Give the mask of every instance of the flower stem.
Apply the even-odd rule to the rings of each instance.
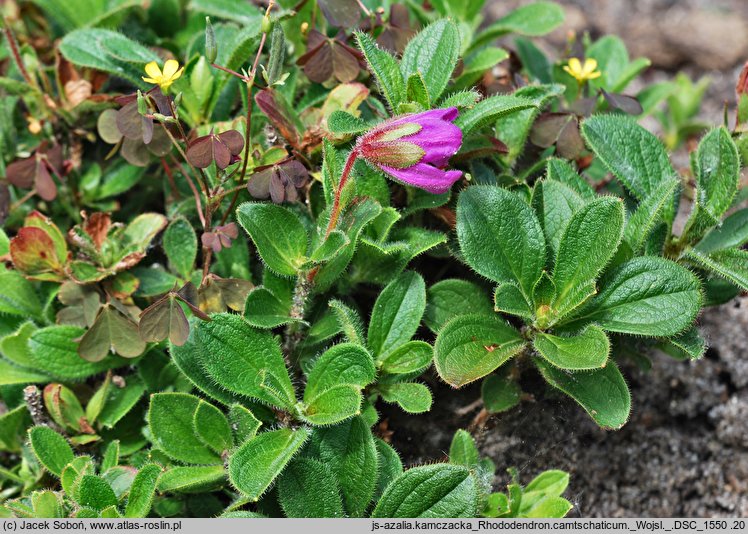
[[[354,164],[358,156],[358,150],[354,147],[347,159],[335,193],[333,204],[328,225],[326,230],[325,237],[328,237],[335,228],[341,211],[341,195],[351,173]]]

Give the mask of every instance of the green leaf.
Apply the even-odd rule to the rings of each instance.
[[[253,289],[249,293],[245,302],[244,313],[244,318],[248,324],[258,328],[268,329],[302,320],[290,316],[292,302],[288,301],[279,297],[271,290],[265,287],[260,286]]]
[[[481,387],[481,395],[485,409],[491,413],[499,413],[510,409],[519,404],[521,397],[522,391],[515,381],[506,376],[507,372],[488,375],[483,381]]]
[[[423,278],[412,270],[401,274],[386,286],[377,299],[373,308],[368,330],[368,346],[379,362],[390,352],[410,340],[418,328],[426,306],[426,293]]]
[[[70,326],[50,326],[36,331],[30,336],[29,347],[35,370],[44,372],[62,380],[79,380],[112,368],[129,365],[131,361],[110,355],[97,362],[89,362],[78,356],[76,340],[86,332],[81,328]]]
[[[417,72],[408,76],[406,84],[407,85],[406,96],[409,103],[415,103],[426,109],[430,108],[430,101],[429,92],[425,84],[423,76],[420,72]],[[413,104],[405,104],[409,106]]]
[[[111,353],[116,353],[123,357],[130,358],[139,356],[146,349],[146,344],[138,333],[138,326],[131,318],[125,315],[110,304],[106,304],[100,310],[94,323],[81,338],[78,347],[78,354],[87,361],[98,362],[106,358]]]
[[[456,316],[474,313],[492,314],[493,310],[489,299],[483,289],[476,284],[466,280],[456,279],[446,279],[438,282],[430,287],[427,292],[427,303],[423,321],[426,326],[433,332],[437,332],[451,319]]]
[[[51,379],[49,375],[39,373],[29,368],[20,367],[0,358],[0,386],[11,385],[24,385],[38,383],[46,383]]]
[[[558,368],[572,370],[582,370],[600,368],[605,366],[610,352],[610,343],[607,336],[603,330],[596,326],[591,325],[577,335],[562,337],[544,333],[538,333],[534,340],[534,347],[547,361]]]
[[[350,240],[346,234],[338,230],[334,230],[325,238],[324,242],[315,249],[310,256],[309,261],[310,264],[316,264],[329,262],[339,254],[343,248],[350,244]]]
[[[477,466],[479,459],[479,453],[475,443],[470,433],[465,430],[460,429],[455,432],[449,450],[449,463],[457,465],[461,465],[469,469],[473,469]]]
[[[573,320],[572,324],[593,322],[608,331],[651,336],[670,336],[680,333],[691,324],[699,312],[701,303],[701,291],[699,279],[685,268],[664,258],[650,257],[637,257],[615,268],[600,281],[601,291],[590,300]]]
[[[263,495],[270,485],[283,470],[291,459],[309,437],[309,430],[303,427],[295,430],[286,428],[262,433],[242,445],[229,457],[229,476],[232,484],[250,500],[256,501]]]
[[[194,396],[181,393],[160,393],[152,395],[148,415],[148,421],[152,438],[155,445],[171,458],[187,463],[196,464],[221,464],[221,457],[203,442],[196,433],[193,424],[198,407],[202,401]]]
[[[434,464],[409,469],[390,484],[372,512],[373,518],[448,518],[475,517],[477,513],[478,489],[478,482],[466,467],[447,464]]]
[[[31,424],[31,418],[26,406],[22,404],[16,408],[8,411],[0,415],[0,450],[6,452],[12,452],[16,453],[20,452],[25,439],[25,431]]]
[[[197,319],[193,319],[188,339],[184,345],[180,346],[170,344],[170,354],[175,365],[200,391],[209,397],[227,405],[237,401],[237,396],[221,387],[205,370],[203,364],[203,356],[206,351],[202,341],[198,337],[196,331],[198,327]]]
[[[573,309],[581,303],[580,290],[590,285],[613,256],[622,237],[624,220],[623,202],[616,197],[602,197],[587,204],[574,214],[563,232],[560,242],[552,278],[556,288],[556,298],[552,305],[562,315]]]
[[[617,429],[622,427],[628,419],[631,407],[630,393],[625,381],[618,368],[613,362],[609,362],[604,368],[592,371],[580,371],[572,373],[557,369],[543,360],[537,358],[535,362],[544,378],[553,386],[570,396],[583,407],[598,425],[604,428]]]
[[[162,240],[163,247],[171,267],[184,279],[188,279],[193,269],[198,249],[196,234],[190,223],[184,217],[180,217],[173,220],[165,231]]]
[[[325,391],[338,385],[352,385],[361,389],[375,380],[376,371],[372,357],[364,347],[350,343],[342,343],[327,350],[315,361],[309,374],[304,395],[305,402],[309,402],[313,398]]]
[[[571,165],[568,161],[558,158],[550,158],[547,163],[546,170],[546,175],[549,180],[553,180],[562,183],[576,192],[583,200],[587,201],[594,200],[597,196],[594,189],[588,183]]]
[[[706,351],[707,347],[706,342],[694,325],[681,334],[659,342],[656,346],[665,353],[673,357],[681,360],[688,359],[696,360],[702,357]]]
[[[748,290],[748,251],[740,249],[725,249],[706,255],[696,250],[692,250],[686,253],[685,257],[698,265],[711,271],[734,284],[744,290]]]
[[[158,491],[162,493],[173,492],[179,492],[192,493],[208,491],[212,490],[222,485],[225,479],[225,470],[223,465],[214,465],[210,466],[183,466],[172,467],[162,473],[158,480]]]
[[[536,183],[533,191],[532,204],[538,216],[546,238],[547,243],[553,252],[554,258],[558,250],[562,236],[573,215],[583,207],[585,202],[579,194],[566,184],[552,179],[546,179]]]
[[[158,479],[161,473],[161,467],[155,464],[146,464],[139,469],[135,478],[129,491],[127,505],[125,511],[125,517],[132,518],[142,518],[147,517],[152,505]]]
[[[392,481],[404,472],[402,462],[397,452],[388,444],[379,438],[375,438],[375,444],[377,452],[379,470],[374,500],[378,500]]]
[[[281,407],[292,408],[296,402],[294,390],[290,380],[280,348],[271,333],[254,329],[238,316],[230,314],[215,314],[210,322],[202,322],[197,326],[196,339],[205,351],[202,360],[204,371],[227,391],[251,397]]]
[[[455,124],[462,130],[464,137],[475,130],[494,123],[498,119],[504,116],[523,110],[537,108],[537,104],[531,100],[517,96],[511,95],[494,95],[482,100],[469,109],[461,113],[459,117],[455,120]]]
[[[439,19],[422,30],[409,41],[403,53],[400,68],[403,78],[407,80],[411,75],[420,73],[425,84],[431,102],[435,102],[442,94],[456,66],[460,50],[460,36],[457,27],[450,19]]]
[[[200,400],[193,416],[193,432],[201,441],[215,452],[220,455],[232,448],[233,444],[233,435],[227,419],[219,409],[204,400]]]
[[[287,209],[270,203],[257,203],[250,202],[240,205],[237,211],[237,219],[250,236],[255,244],[259,254],[269,268],[279,274],[287,276],[295,276],[300,266],[304,263],[308,242],[308,237],[305,229],[300,219],[294,213]]]
[[[426,385],[415,382],[399,382],[394,384],[380,385],[378,388],[381,393],[382,397],[385,401],[398,404],[400,408],[409,413],[423,413],[430,410],[433,402],[432,394]]]
[[[638,200],[644,200],[656,190],[662,180],[678,177],[672,167],[664,147],[660,140],[630,117],[618,114],[594,115],[582,122],[581,132],[588,145],[600,159],[606,168],[617,177]],[[672,208],[666,214],[666,220],[672,220]]]
[[[46,426],[34,426],[29,431],[30,443],[35,455],[46,469],[55,476],[60,477],[65,468],[74,458],[73,450],[63,436]]]
[[[337,322],[342,330],[344,336],[349,342],[361,345],[365,345],[365,334],[363,322],[357,311],[337,300],[331,300],[328,304],[333,311]]]
[[[116,506],[118,501],[116,495],[108,482],[100,477],[92,475],[84,475],[81,480],[79,488],[77,501],[81,506],[91,508],[99,511],[110,506]]]
[[[533,507],[521,513],[522,517],[533,518],[563,518],[573,507],[572,503],[565,499],[560,497],[545,497],[535,502]]]
[[[390,109],[394,110],[398,109],[399,104],[405,101],[406,95],[406,84],[396,59],[387,52],[379,48],[372,38],[364,32],[355,32],[355,37],[358,45],[363,54],[368,66],[376,81],[380,92],[385,99]]]
[[[240,444],[254,437],[262,424],[260,420],[256,418],[252,412],[240,404],[233,404],[230,408],[228,416],[233,432],[235,443]]]
[[[324,464],[331,466],[335,474],[342,494],[345,509],[350,517],[362,517],[367,509],[373,497],[377,481],[378,459],[377,451],[369,425],[358,415],[340,425],[315,430],[315,437],[319,438],[317,445],[319,457]]]
[[[480,45],[507,34],[512,33],[529,36],[541,36],[551,32],[563,23],[565,16],[563,8],[558,4],[550,2],[536,2],[517,8],[490,25],[474,38],[471,47],[476,48]]]
[[[529,304],[526,297],[522,293],[521,289],[514,283],[501,283],[495,289],[494,295],[495,311],[518,316],[528,320],[532,320],[534,313]]]
[[[305,396],[306,406],[304,410],[303,419],[310,424],[317,426],[325,426],[335,424],[360,414],[362,398],[360,389],[354,385],[348,384],[341,384],[322,391],[314,395]]]
[[[450,90],[467,88],[473,85],[488,71],[509,57],[509,53],[502,48],[492,47],[489,47],[479,50],[465,58],[464,63],[464,67]],[[448,107],[441,103],[442,107]]]
[[[96,420],[105,428],[113,428],[124,416],[128,414],[141,398],[145,391],[145,386],[140,378],[131,375],[127,378],[127,382],[124,388],[114,387],[110,387],[103,407]]]
[[[391,352],[381,360],[380,367],[383,372],[394,374],[398,374],[421,373],[430,365],[433,358],[433,347],[427,343],[422,341],[409,341]]]
[[[100,468],[101,472],[105,472],[119,465],[120,453],[120,440],[114,440],[107,445],[101,462]]]
[[[472,186],[461,193],[457,207],[457,234],[462,252],[468,264],[478,273],[496,282],[516,282],[526,297],[531,296],[533,286],[540,277],[545,261],[545,239],[539,222],[530,207],[514,193],[501,188],[490,186]]]
[[[4,256],[8,254],[10,250],[10,245],[9,247],[10,242],[6,232],[0,227],[0,256]]]
[[[329,116],[327,120],[327,129],[336,136],[356,135],[364,132],[371,128],[371,124],[342,110],[334,110]]]
[[[662,221],[662,214],[672,200],[680,182],[673,178],[666,177],[647,198],[642,201],[627,222],[624,233],[624,239],[631,247],[632,251],[636,254],[640,253],[643,249],[647,239],[658,223]]]
[[[454,318],[438,333],[434,348],[434,360],[436,369],[442,380],[455,387],[459,387],[476,380],[490,373],[518,353],[526,346],[519,332],[497,317],[481,315],[466,315]]]
[[[315,459],[301,457],[294,460],[290,463],[278,481],[278,494],[280,503],[286,517],[297,518],[322,518],[345,517],[343,505],[336,478],[330,467]]]
[[[0,272],[0,313],[8,314],[16,316],[27,317],[41,319],[42,313],[42,306],[38,296],[31,283],[24,278],[16,271]]]
[[[696,201],[711,215],[715,218],[719,218],[730,206],[737,192],[740,178],[740,160],[737,148],[725,126],[711,130],[703,137],[697,149],[695,160],[697,188]]]
[[[120,195],[128,191],[138,183],[142,179],[145,174],[146,168],[133,166],[123,161],[121,164],[113,166],[102,178],[102,182],[95,191],[95,196],[96,200],[101,200]]]
[[[262,13],[254,6],[250,4],[245,6],[238,6],[231,0],[190,0],[188,8],[191,11],[202,13],[221,19],[231,20],[239,23],[245,25],[251,22],[255,22],[262,17]]]
[[[88,28],[83,28],[68,33],[59,44],[59,50],[65,58],[75,65],[97,69],[128,80],[141,87],[148,86],[142,79],[143,67],[146,63],[159,60],[158,56],[152,51],[122,34],[111,30]]]
[[[726,250],[732,248],[738,248],[748,242],[748,207],[735,212],[726,218],[720,225],[708,232],[695,248],[699,253],[709,254],[716,251]]]
[[[524,489],[524,493],[542,492],[545,496],[553,496],[557,497],[562,495],[568,486],[569,482],[569,474],[560,470],[548,470],[535,477]]]
[[[43,491],[35,491],[31,496],[31,502],[34,513],[34,517],[39,518],[60,518],[65,517],[64,512],[62,495],[52,491],[47,490]]]

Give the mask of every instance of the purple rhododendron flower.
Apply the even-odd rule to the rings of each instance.
[[[459,149],[462,143],[462,131],[452,122],[459,115],[456,107],[437,109],[387,120],[374,128],[359,138],[355,149],[359,156],[386,173],[399,182],[426,190],[431,193],[438,194],[446,192],[462,175],[461,171],[444,169],[450,159]]]

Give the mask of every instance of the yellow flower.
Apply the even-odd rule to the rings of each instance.
[[[586,58],[583,65],[578,58],[574,57],[568,60],[568,64],[562,68],[573,77],[581,84],[587,81],[600,77],[602,73],[597,68],[598,64],[596,59]]]
[[[165,62],[163,68],[163,72],[155,61],[148,63],[145,67],[145,72],[150,76],[141,78],[146,82],[159,85],[162,91],[166,92],[173,82],[177,80],[182,74],[185,67],[179,68],[179,64],[176,60],[170,59]]]

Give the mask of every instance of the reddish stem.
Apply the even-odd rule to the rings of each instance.
[[[337,224],[341,209],[341,198],[342,192],[347,182],[355,162],[358,156],[358,149],[354,147],[347,159],[335,193],[332,210],[325,235],[326,239],[334,229]]]
[[[4,32],[11,51],[11,53],[18,68],[22,76],[32,87],[36,87],[37,85],[28,72],[22,60],[16,39],[10,27],[10,22],[6,18],[4,21]]]

